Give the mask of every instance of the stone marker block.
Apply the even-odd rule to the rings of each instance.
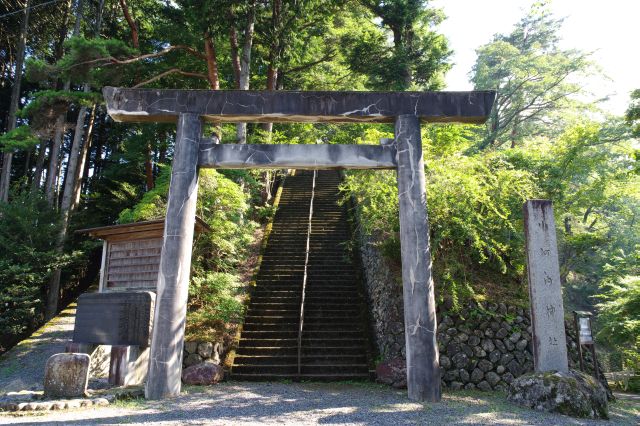
[[[44,394],[48,397],[80,397],[85,396],[87,388],[89,373],[90,357],[88,354],[74,353],[60,353],[52,356],[47,360],[45,368],[44,389]]]
[[[527,264],[533,333],[533,347],[535,371],[540,372],[553,371],[568,372],[568,362],[566,338],[564,324],[564,312],[562,298],[555,226],[552,204],[550,200],[529,200],[524,205],[524,214],[527,260]]]
[[[150,337],[155,298],[155,294],[151,292],[115,292],[113,293],[87,293],[79,296],[74,330],[73,341],[79,343],[87,343],[103,345],[128,345],[146,347],[150,346]]]

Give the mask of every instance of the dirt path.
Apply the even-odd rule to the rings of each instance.
[[[72,338],[76,305],[72,304],[53,319],[38,330],[29,338],[24,340],[0,357],[0,394],[13,391],[42,389],[45,362],[52,354],[64,352],[65,344]]]

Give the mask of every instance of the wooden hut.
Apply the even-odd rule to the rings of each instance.
[[[126,291],[137,290],[156,291],[165,222],[164,218],[156,220],[84,229],[77,231],[104,240],[99,287],[99,292]],[[210,227],[200,218],[196,216],[195,227],[195,233],[210,232]]]

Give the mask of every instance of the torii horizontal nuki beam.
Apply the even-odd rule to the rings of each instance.
[[[495,96],[494,91],[444,92],[355,92],[299,91],[173,90],[136,89],[105,87],[103,92],[109,114],[115,121],[130,122],[176,122],[181,113],[197,114],[207,121],[216,122],[332,122],[340,123],[359,122],[394,122],[395,117],[408,114],[417,116],[421,122],[433,122],[484,123],[491,110]]]
[[[231,144],[211,144],[201,143],[199,158],[199,166],[220,169],[281,169],[285,168],[306,169],[393,169],[397,167],[395,146],[359,145],[265,145],[251,144],[247,145]]]

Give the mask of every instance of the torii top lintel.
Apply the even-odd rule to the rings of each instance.
[[[438,122],[483,123],[487,119],[495,99],[495,91],[441,92],[393,92],[297,91],[183,90],[138,89],[104,87],[103,92],[109,114],[115,121],[130,122],[175,122],[180,114],[195,114],[210,122],[334,122],[338,123],[361,122],[393,122],[395,117],[408,114],[418,116],[422,122]]]

